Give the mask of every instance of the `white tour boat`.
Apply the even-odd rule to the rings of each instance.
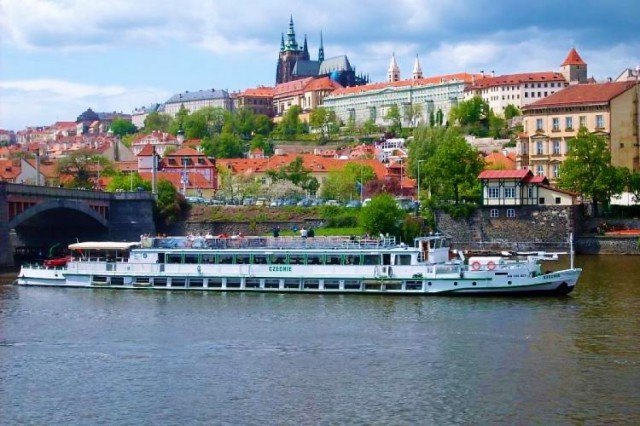
[[[533,252],[512,256],[474,256],[467,259],[460,253],[453,257],[448,238],[440,234],[415,239],[414,245],[397,244],[394,238],[367,239],[351,237],[228,237],[224,236],[144,238],[139,242],[83,242],[70,245],[71,255],[64,266],[24,265],[16,281],[20,285],[128,289],[146,288],[167,290],[232,291],[327,293],[407,294],[568,294],[573,290],[582,270],[573,266],[573,248],[571,244],[571,266],[567,269],[544,273],[541,262],[558,259],[558,253]]]

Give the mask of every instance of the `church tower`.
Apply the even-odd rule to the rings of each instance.
[[[318,53],[318,61],[320,62],[324,61],[324,55],[323,40],[322,31],[320,34],[320,45]]]
[[[393,53],[387,74],[388,74],[388,82],[396,82],[400,80],[400,70],[396,61],[395,57],[395,53]]]
[[[421,67],[418,56],[416,53],[416,57],[412,73],[412,79],[415,80],[422,79],[423,75]]]
[[[572,48],[564,61],[561,65],[560,70],[561,73],[569,84],[587,83],[587,64],[582,59],[574,47]]]
[[[276,73],[276,84],[284,83],[292,80],[292,75],[293,69],[298,59],[304,59],[308,60],[308,52],[305,36],[304,48],[300,49],[295,37],[295,33],[293,20],[291,15],[287,36],[286,43],[283,34],[281,40],[281,44]],[[306,58],[304,57],[306,52]]]

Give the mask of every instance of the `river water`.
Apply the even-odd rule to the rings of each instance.
[[[371,424],[389,425],[450,424],[640,424],[640,256],[582,256],[576,262],[585,270],[576,290],[568,297],[522,298],[481,298],[244,294],[39,288],[26,288],[9,285],[16,273],[0,276],[0,359],[0,423],[45,425],[182,424],[296,425]]]

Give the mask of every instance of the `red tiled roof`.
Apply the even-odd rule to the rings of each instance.
[[[582,59],[574,47],[569,52],[566,58],[562,64],[561,65],[561,66],[572,65],[586,65],[586,64]]]
[[[510,85],[518,85],[524,83],[531,82],[566,81],[562,74],[555,72],[535,72],[533,73],[510,74],[493,77],[486,77],[478,79],[466,90],[474,90],[492,87]]]
[[[605,104],[634,86],[636,82],[630,81],[625,82],[616,82],[592,84],[583,84],[573,85],[552,94],[544,98],[522,107],[523,111],[540,108],[545,108],[551,106],[558,106],[576,104]]]
[[[517,169],[515,170],[486,170],[482,171],[478,177],[480,179],[525,179],[529,175],[533,176],[533,174],[530,170],[526,169]]]
[[[322,78],[316,79],[310,82],[304,89],[306,91],[329,90],[333,91],[336,89],[342,88],[342,85],[334,81],[328,77],[324,77]]]
[[[359,93],[370,91],[379,90],[389,87],[420,86],[438,84],[449,81],[456,80],[461,80],[467,83],[471,83],[474,77],[479,79],[480,75],[473,75],[466,73],[459,73],[455,74],[452,74],[440,76],[429,77],[415,80],[411,79],[394,82],[371,83],[371,84],[343,88],[335,90],[332,95],[336,96],[341,95]]]
[[[261,86],[256,88],[249,88],[237,94],[238,97],[244,97],[242,96],[251,97],[267,97],[272,98],[274,95],[274,87],[267,87]]]
[[[274,97],[280,97],[288,95],[292,95],[297,93],[301,93],[306,86],[315,78],[309,77],[303,79],[291,81],[277,85],[274,90]]]
[[[146,144],[143,148],[137,155],[138,156],[152,156],[153,154],[153,146],[150,144]]]
[[[184,147],[179,149],[174,152],[167,155],[167,157],[182,156],[204,156],[204,154],[199,152],[196,150],[190,147]]]
[[[515,170],[516,166],[515,161],[502,153],[498,152],[496,153],[491,153],[485,157],[486,164],[495,167],[501,167],[506,170]]]

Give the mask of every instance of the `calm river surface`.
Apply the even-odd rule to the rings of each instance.
[[[9,285],[16,274],[0,275],[0,298],[0,424],[173,425],[214,424],[264,425],[367,424],[393,425],[490,424],[640,424],[640,256],[582,256],[576,262],[586,270],[575,292],[566,298],[478,298],[244,294],[28,288]]]

